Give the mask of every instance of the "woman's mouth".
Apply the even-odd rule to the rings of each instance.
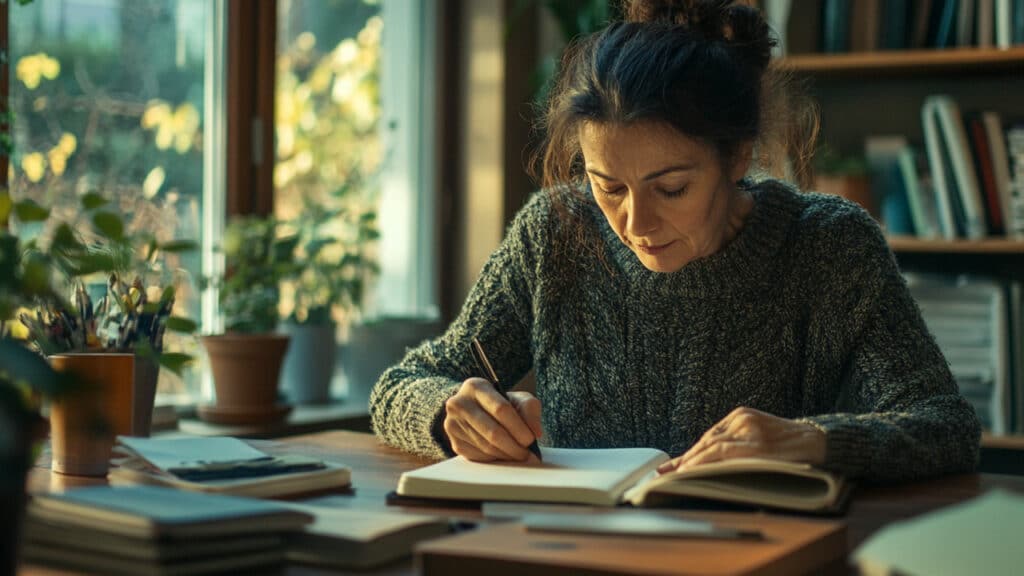
[[[648,255],[657,255],[665,250],[675,242],[673,241],[667,243],[658,245],[654,245],[634,244],[638,250]]]

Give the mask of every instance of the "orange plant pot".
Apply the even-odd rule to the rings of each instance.
[[[105,476],[108,470],[112,447],[116,435],[129,435],[132,430],[134,367],[135,356],[130,353],[80,353],[49,356],[49,360],[55,370],[74,373],[83,383],[82,389],[55,399],[50,406],[52,469],[57,473],[87,476]]]

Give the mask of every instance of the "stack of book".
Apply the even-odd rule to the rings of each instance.
[[[151,484],[193,491],[230,494],[255,497],[279,497],[346,488],[350,485],[350,469],[343,465],[297,455],[272,456],[236,438],[226,437],[155,439],[151,438],[119,437],[115,450],[121,457],[114,460],[108,476],[109,483],[113,485]]]
[[[907,274],[908,285],[921,310],[922,316],[947,360],[962,394],[974,407],[983,427],[996,434],[1006,434],[1012,430],[1012,411],[1013,377],[1018,375],[1010,349],[1019,326],[1013,326],[1011,310],[1019,307],[1019,291],[995,279],[976,277],[946,277],[935,275]]]
[[[314,520],[310,514],[267,501],[223,495],[187,492],[152,486],[117,487],[99,486],[72,490],[61,494],[48,494],[35,497],[28,507],[23,555],[31,563],[101,574],[175,574],[246,573],[279,567],[285,559],[287,537]]]

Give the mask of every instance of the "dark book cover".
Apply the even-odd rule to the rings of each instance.
[[[785,32],[787,36],[787,54],[794,54],[818,53],[822,51],[821,42],[822,14],[822,2],[818,0],[793,0],[788,21]]]
[[[822,51],[826,53],[841,53],[849,51],[850,43],[849,39],[851,11],[850,0],[824,0],[823,4],[822,27]]]
[[[881,22],[879,32],[879,48],[886,50],[902,50],[908,48],[912,29],[909,25],[912,21],[912,0],[886,0],[882,5]]]
[[[911,35],[909,39],[909,47],[915,49],[919,49],[928,47],[929,37],[929,31],[931,24],[933,9],[933,0],[911,0]]]
[[[989,149],[987,133],[981,116],[977,114],[968,114],[964,118],[972,160],[978,177],[983,201],[985,220],[989,233],[993,235],[1001,235],[1005,234],[1004,220],[1001,204],[992,166],[991,154]]]

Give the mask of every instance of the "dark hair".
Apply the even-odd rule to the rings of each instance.
[[[817,129],[817,110],[799,94],[784,72],[769,64],[772,49],[777,42],[759,10],[731,0],[626,0],[625,21],[614,22],[601,31],[571,43],[564,53],[556,83],[549,98],[547,111],[539,127],[545,135],[544,145],[534,157],[532,169],[544,188],[579,194],[585,177],[577,131],[583,122],[632,123],[646,121],[665,123],[687,136],[714,146],[722,163],[730,163],[743,144],[757,142],[760,163],[789,155],[794,174],[804,187],[810,178],[809,162]],[[758,140],[769,133],[782,144]],[[765,126],[766,115],[772,118],[771,126]]]

